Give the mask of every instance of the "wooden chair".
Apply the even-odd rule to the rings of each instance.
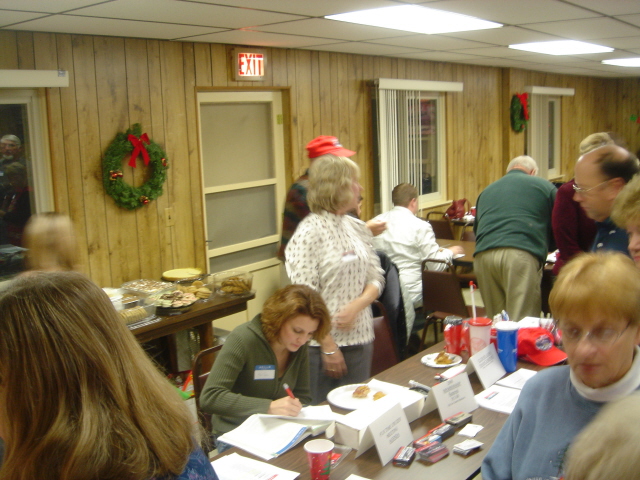
[[[461,231],[460,240],[463,241],[471,241],[475,242],[476,238],[476,236],[473,230],[473,225],[471,224],[466,224],[462,227]]]
[[[371,370],[371,377],[395,365],[400,362],[400,358],[393,335],[385,307],[382,303],[376,300],[372,305],[374,313],[374,317],[373,321],[375,337],[373,344],[373,356]]]
[[[446,217],[444,212],[433,211],[428,213],[426,219],[431,225],[433,229],[436,239],[446,239],[453,240],[454,236],[453,229],[450,220]]]
[[[200,405],[199,398],[211,370],[203,371],[203,362],[212,358],[211,365],[215,361],[215,357],[222,347],[222,345],[217,345],[206,349],[199,352],[194,358],[192,366],[192,371],[196,411],[199,422],[203,429],[206,436],[202,443],[202,448],[207,452],[213,448],[213,442],[211,436],[211,415],[206,413],[201,410]]]
[[[426,319],[426,323],[421,336],[420,349],[423,350],[428,328],[433,324],[435,343],[438,343],[438,325],[442,331],[443,326],[442,322],[449,314],[467,318],[472,316],[472,308],[466,305],[462,292],[459,279],[452,265],[446,261],[427,259],[422,262],[423,311]],[[440,263],[446,265],[446,269],[442,271],[427,270],[427,263]],[[478,316],[484,315],[484,308],[475,308]]]

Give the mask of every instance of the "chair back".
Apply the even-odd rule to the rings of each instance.
[[[386,309],[382,303],[377,300],[373,302],[372,307],[377,316],[374,316],[373,322],[375,337],[373,344],[373,356],[371,370],[371,377],[399,363],[400,359],[393,336]]]
[[[460,240],[463,241],[471,241],[475,242],[476,240],[476,236],[473,230],[473,225],[464,225],[461,232]]]
[[[426,221],[428,221],[432,227],[436,238],[439,239],[446,239],[453,240],[454,236],[453,229],[450,220],[445,216],[444,212],[440,212],[432,211],[427,214]]]
[[[428,312],[432,311],[446,313],[452,315],[456,315],[466,318],[468,315],[467,307],[460,286],[460,281],[453,268],[448,262],[440,260],[430,259],[425,259],[422,264],[423,311]],[[445,271],[439,271],[429,270],[427,263],[438,263],[446,265]]]
[[[207,435],[211,435],[211,415],[206,413],[201,410],[200,405],[199,398],[210,372],[210,369],[203,372],[203,363],[212,364],[216,355],[221,349],[223,345],[216,345],[216,346],[205,349],[199,352],[194,358],[192,366],[192,372],[196,410],[199,423],[201,424]]]

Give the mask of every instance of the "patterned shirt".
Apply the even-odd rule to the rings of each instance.
[[[191,454],[186,465],[184,470],[180,476],[174,480],[219,480],[209,460],[201,448],[197,447]],[[169,480],[168,477],[162,480]],[[156,480],[155,476],[154,478],[150,480]]]
[[[318,291],[322,296],[331,314],[335,315],[341,308],[361,295],[368,284],[376,285],[380,294],[384,286],[384,278],[379,259],[371,244],[371,234],[363,222],[347,215],[337,215],[324,211],[319,214],[312,213],[305,218],[297,228],[286,249],[286,268],[292,283],[308,285]],[[331,335],[338,346],[367,344],[373,341],[374,337],[371,308],[366,308],[358,313],[354,328],[350,330],[332,329]]]
[[[281,242],[278,253],[278,258],[284,261],[285,251],[287,244],[293,235],[298,225],[310,212],[307,200],[307,194],[309,183],[307,170],[290,188],[287,194],[283,215],[283,221]]]

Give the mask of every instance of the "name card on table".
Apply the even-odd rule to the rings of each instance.
[[[430,394],[434,396],[437,403],[438,409],[442,420],[460,412],[468,413],[474,410],[478,407],[467,373],[461,373],[452,378],[434,386]]]
[[[400,404],[395,403],[379,417],[370,424],[370,428],[380,460],[383,466],[387,464],[394,456],[400,447],[410,444],[413,440],[413,436],[406,416]]]
[[[399,407],[402,412],[402,422],[410,432],[406,415],[397,399],[390,397],[383,397],[370,405],[362,408],[357,409],[337,420],[336,424],[335,441],[348,446],[356,450],[356,458],[373,446],[376,442],[372,426],[375,422],[379,422],[383,426],[377,430],[376,435],[394,422],[399,416],[390,411],[395,406]],[[412,441],[411,434],[407,444]],[[404,442],[404,436],[400,437]]]
[[[489,345],[471,357],[470,358],[468,363],[467,372],[470,373],[475,370],[482,384],[485,389],[492,385],[506,374],[506,372],[499,358],[494,345],[490,343]]]

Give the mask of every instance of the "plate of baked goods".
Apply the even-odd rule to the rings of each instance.
[[[197,297],[191,293],[185,293],[178,290],[162,294],[155,300],[156,309],[156,313],[163,316],[172,315],[176,315],[187,312],[197,300]]]
[[[442,351],[437,353],[428,354],[422,357],[421,362],[426,365],[433,368],[445,368],[460,364],[462,362],[462,358],[459,355],[447,353],[447,352]]]
[[[375,388],[371,388],[366,384],[352,384],[336,388],[327,394],[327,400],[333,405],[337,407],[349,410],[355,410],[370,405],[375,401],[385,396],[388,392]]]

